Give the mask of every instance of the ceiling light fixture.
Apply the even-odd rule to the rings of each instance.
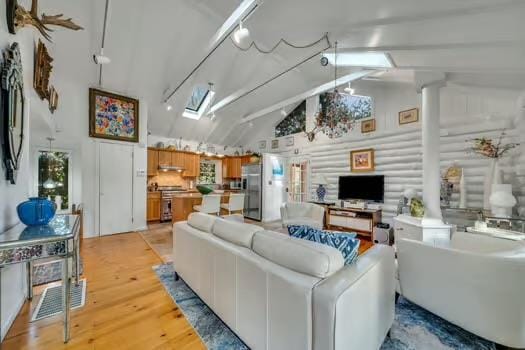
[[[173,107],[172,106],[172,105],[166,103],[165,107],[166,109],[166,111],[171,111]]]
[[[287,113],[283,107],[280,112],[283,117],[286,117],[287,115]]]
[[[349,82],[347,87],[343,90],[346,92],[350,95],[354,95],[355,89],[354,90],[351,86],[351,82]]]
[[[243,46],[244,43],[249,40],[250,36],[250,32],[247,28],[243,27],[243,24],[242,19],[239,23],[239,27],[237,28],[233,34],[233,38],[236,44]]]
[[[44,189],[54,189],[57,187],[57,183],[52,179],[52,173],[51,175],[52,169],[52,165],[53,157],[54,157],[52,153],[52,143],[55,139],[51,137],[46,138],[49,142],[49,152],[47,153],[48,171],[48,178],[43,184]]]

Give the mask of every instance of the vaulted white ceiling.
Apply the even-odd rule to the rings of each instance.
[[[316,87],[333,79],[333,67],[321,67],[317,56],[261,88],[219,110],[214,121],[204,116],[200,121],[183,118],[181,114],[194,86],[213,82],[216,90],[215,103],[229,96],[255,87],[322,49],[324,42],[307,49],[278,48],[273,54],[265,55],[253,50],[240,52],[228,38],[174,95],[170,102],[174,108],[168,112],[163,105],[163,98],[184,79],[206,55],[212,36],[242,1],[236,0],[205,1],[201,0],[111,0],[105,53],[113,61],[103,68],[102,88],[141,97],[149,101],[149,130],[154,134],[232,145],[255,135],[261,123],[277,123],[282,117],[278,111],[254,120],[253,125],[239,123],[241,118]],[[380,78],[390,80],[407,80],[416,70],[430,70],[448,73],[453,83],[519,89],[525,89],[525,1],[517,0],[498,1],[492,0],[367,0],[264,0],[244,24],[260,47],[270,48],[282,38],[299,45],[315,41],[328,31],[331,42],[338,40],[341,51],[383,51],[390,54],[397,67]],[[59,70],[65,75],[82,78],[90,84],[98,82],[98,70],[89,57],[100,46],[105,0],[41,0],[41,6],[48,12],[62,12],[77,19],[86,29],[83,34],[61,31],[56,38],[68,43],[57,47],[57,60],[71,62]],[[344,75],[357,69],[344,68],[338,75]]]

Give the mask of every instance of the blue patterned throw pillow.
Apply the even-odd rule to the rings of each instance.
[[[333,231],[326,231],[320,230],[304,225],[289,225],[288,230],[290,236],[303,239],[327,245],[338,249],[342,254],[345,261],[345,265],[349,265],[355,262],[358,256],[360,241],[356,236],[356,233],[348,233]]]

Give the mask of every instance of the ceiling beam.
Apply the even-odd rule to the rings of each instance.
[[[495,2],[487,5],[483,5],[475,7],[469,7],[439,11],[415,13],[410,13],[405,15],[382,18],[365,21],[350,23],[340,34],[358,31],[369,30],[369,28],[374,27],[400,24],[433,20],[447,19],[455,17],[460,17],[480,14],[485,13],[497,12],[524,6],[525,5],[525,1],[519,0],[509,0],[511,1],[499,2]]]
[[[525,47],[525,40],[497,40],[495,41],[469,42],[463,43],[452,43],[430,44],[411,45],[375,46],[351,47],[342,47],[338,49],[338,53],[353,52],[379,52],[402,51],[436,50],[451,49],[455,50],[460,49],[487,48],[517,47],[515,46]]]
[[[289,105],[305,99],[312,96],[331,90],[334,86],[334,82],[333,80],[314,88],[309,90],[305,92],[295,96],[282,101],[274,105],[268,107],[244,117],[240,121],[240,123],[245,123],[258,118],[266,115],[272,112],[285,107]],[[377,71],[375,70],[364,70],[356,72],[344,76],[337,79],[335,83],[336,86],[340,86],[367,76]]]

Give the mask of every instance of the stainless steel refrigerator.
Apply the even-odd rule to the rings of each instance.
[[[247,218],[260,221],[262,218],[262,165],[258,164],[259,165],[246,165],[242,166],[242,191],[245,195],[244,204],[244,216]]]

